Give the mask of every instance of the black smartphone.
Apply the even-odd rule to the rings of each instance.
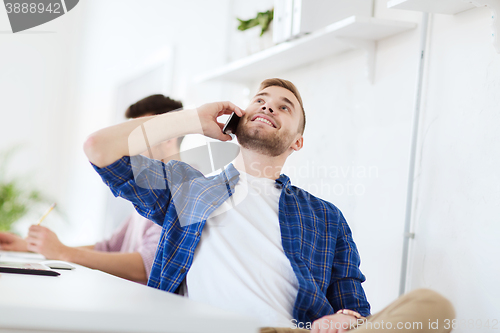
[[[233,112],[228,119],[224,126],[222,131],[223,131],[224,134],[235,134],[240,120],[240,117],[238,116]]]

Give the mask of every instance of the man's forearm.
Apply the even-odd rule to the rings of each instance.
[[[122,278],[138,282],[146,283],[148,278],[142,257],[138,252],[129,253],[109,252],[103,252],[79,248],[69,248],[61,258],[63,260],[71,262],[94,269],[97,269]]]
[[[198,115],[197,109],[166,113],[155,116],[138,118],[116,125],[102,129],[90,135],[87,139],[84,145],[84,150],[90,162],[101,168],[111,164],[124,156],[132,156],[140,154],[148,150],[148,148],[164,141],[188,134],[202,133],[202,129]]]

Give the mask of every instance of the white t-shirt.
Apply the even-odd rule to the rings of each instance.
[[[195,251],[192,265],[186,277],[186,284],[183,291],[185,296],[191,299],[211,304],[220,308],[254,317],[258,320],[261,326],[290,327],[294,304],[298,290],[298,281],[282,246],[278,212],[281,189],[275,187],[275,180],[254,177],[242,172],[232,197],[237,206],[228,210],[228,200],[210,215],[204,227],[200,241]]]

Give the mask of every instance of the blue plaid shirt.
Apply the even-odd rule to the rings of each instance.
[[[126,156],[103,169],[93,165],[113,194],[132,202],[139,213],[163,227],[155,259],[148,282],[149,286],[170,292],[176,292],[191,266],[196,248],[199,243],[203,228],[210,214],[231,196],[239,178],[239,173],[231,164],[217,176],[205,177],[197,170],[185,163],[177,161],[165,163],[139,155],[131,157]],[[361,284],[365,279],[359,268],[360,258],[349,227],[339,209],[332,204],[313,196],[307,192],[291,185],[289,178],[282,174],[275,182],[282,189],[279,201],[279,221],[284,252],[289,260],[298,280],[298,291],[293,310],[294,319],[305,324],[342,309],[354,310],[365,316],[370,315],[370,307]]]

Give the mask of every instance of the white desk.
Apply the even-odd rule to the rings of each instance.
[[[228,333],[258,333],[258,325],[252,319],[228,312],[203,304],[195,302],[183,297],[124,280],[102,272],[73,264],[77,268],[73,270],[58,270],[62,274],[57,277],[0,273],[0,332],[26,333],[31,332],[135,332],[145,333],[152,332],[193,333],[207,332]],[[0,261],[17,261],[7,258],[0,250]]]

